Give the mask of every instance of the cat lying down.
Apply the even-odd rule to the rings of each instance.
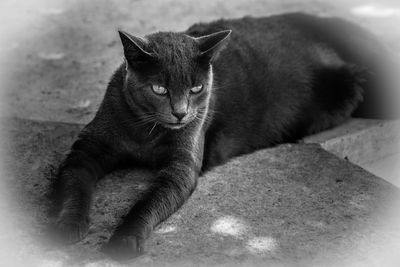
[[[224,20],[194,25],[184,32],[157,32],[142,38],[120,31],[125,60],[112,76],[102,103],[94,119],[84,128],[60,167],[53,187],[58,214],[55,223],[57,237],[67,243],[77,242],[85,236],[89,223],[88,214],[96,182],[110,172],[124,166],[149,168],[157,172],[157,177],[148,190],[131,209],[102,250],[116,259],[131,258],[141,253],[145,242],[155,227],[182,206],[195,189],[199,177],[204,172],[236,156],[285,142],[293,142],[307,135],[336,126],[352,116],[382,117],[394,115],[392,91],[384,82],[390,71],[391,54],[371,34],[356,25],[338,18],[324,18],[298,13],[267,17]]]

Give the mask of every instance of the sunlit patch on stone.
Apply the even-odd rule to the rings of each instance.
[[[318,221],[306,221],[305,224],[312,227],[323,229],[327,228],[326,224],[324,222]]]
[[[39,53],[38,56],[43,59],[46,60],[57,60],[61,59],[65,57],[65,54],[63,53],[46,53],[42,52],[44,53]]]
[[[371,4],[366,4],[368,5],[363,5],[354,7],[350,10],[354,15],[372,17],[385,17],[396,16],[400,16],[400,8],[395,8],[381,5]]]
[[[168,225],[166,226],[164,226],[159,229],[155,231],[155,233],[160,234],[164,234],[168,233],[175,232],[177,228],[175,227],[177,226]]]
[[[349,203],[350,205],[358,209],[363,210],[367,210],[368,208],[366,206],[355,201],[350,200]]]
[[[83,100],[79,101],[76,105],[73,106],[74,109],[85,109],[89,107],[91,103],[91,101],[89,100]]]
[[[63,266],[63,262],[60,260],[43,260],[36,266],[41,267],[59,267]]]
[[[274,252],[277,248],[277,243],[275,239],[271,237],[257,237],[250,239],[247,243],[247,248],[251,253],[258,254],[269,253]]]
[[[66,11],[62,8],[42,8],[44,9],[40,9],[40,13],[42,13],[44,15],[59,15],[65,12]]]
[[[245,233],[246,229],[246,228],[245,224],[238,219],[232,216],[226,216],[221,218],[220,218],[213,223],[211,227],[211,231],[222,235],[239,236]]]

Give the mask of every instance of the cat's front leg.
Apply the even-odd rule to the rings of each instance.
[[[143,250],[144,241],[148,238],[155,226],[166,219],[183,205],[194,190],[196,186],[200,168],[195,156],[186,149],[175,151],[170,151],[171,160],[159,172],[155,181],[144,195],[134,206],[129,212],[120,226],[118,226],[108,243],[103,248],[104,252],[117,259],[128,259],[139,255]]]
[[[73,145],[70,152],[67,157],[61,165],[58,173],[52,187],[52,196],[57,214],[57,218],[51,229],[52,238],[59,242],[68,243],[74,243],[82,239],[87,232],[89,224],[89,212],[92,196],[96,181],[102,177],[114,167],[117,158],[111,149],[103,143],[95,140],[89,136],[77,140]]]

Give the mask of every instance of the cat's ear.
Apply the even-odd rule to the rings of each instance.
[[[123,45],[124,53],[126,59],[130,65],[141,64],[151,60],[154,56],[151,52],[146,51],[146,48],[148,44],[148,42],[146,39],[134,36],[127,33],[121,30],[118,30],[122,44]]]
[[[223,30],[225,31],[221,31],[208,35],[195,38],[195,39],[198,44],[201,54],[200,52],[200,57],[207,59],[207,60],[212,61],[216,59],[219,54],[223,49],[226,45],[229,37],[232,31],[230,30]]]

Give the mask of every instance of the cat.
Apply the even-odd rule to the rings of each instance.
[[[380,112],[383,106],[372,93],[382,60],[389,53],[371,34],[353,23],[337,18],[325,18],[299,13],[291,13],[258,18],[223,19],[209,23],[194,24],[186,32],[159,32],[141,38],[119,30],[125,60],[112,76],[100,107],[92,121],[84,127],[59,169],[54,185],[58,213],[55,224],[59,236],[68,243],[77,242],[85,236],[89,223],[88,213],[90,208],[92,195],[96,182],[110,172],[122,166],[144,166],[157,172],[155,181],[131,209],[103,248],[104,252],[117,259],[127,259],[143,253],[144,243],[155,227],[182,206],[195,189],[199,176],[233,157],[286,142],[294,142],[305,136],[336,126],[362,110]]]

